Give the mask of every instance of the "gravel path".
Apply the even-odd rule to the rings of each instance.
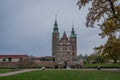
[[[38,70],[41,70],[39,69],[26,69],[22,70],[16,71],[5,73],[0,74],[0,77],[13,75],[26,72]]]

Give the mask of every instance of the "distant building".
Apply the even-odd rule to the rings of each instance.
[[[0,62],[17,62],[21,59],[29,56],[25,55],[0,55]]]
[[[72,66],[76,64],[80,64],[80,63],[77,56],[77,36],[75,32],[74,27],[72,27],[72,29],[70,37],[67,37],[65,30],[63,34],[63,35],[60,39],[58,28],[57,20],[55,20],[53,31],[52,36],[52,57],[53,57],[56,64],[59,64],[57,65],[61,67],[66,66]]]
[[[29,56],[25,55],[0,55],[0,68],[18,68],[20,61],[25,58],[29,58]]]

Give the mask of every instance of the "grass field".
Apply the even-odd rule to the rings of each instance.
[[[4,77],[0,77],[0,80],[120,80],[120,73],[118,72],[104,71],[100,70],[102,71],[92,70],[94,71],[86,70],[38,70],[40,71],[36,71],[28,72],[24,73],[11,76]]]
[[[5,73],[13,71],[12,69],[0,69],[0,73]]]
[[[104,68],[120,68],[120,63],[109,63],[111,64],[105,63],[100,63],[102,64],[98,63],[93,63],[95,64],[84,64],[84,67],[87,68],[97,68],[97,66],[100,66]]]

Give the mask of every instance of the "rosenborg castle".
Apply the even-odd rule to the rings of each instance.
[[[71,33],[70,37],[67,36],[65,30],[62,37],[59,36],[59,30],[57,22],[57,20],[55,20],[53,31],[52,36],[52,56],[55,60],[55,62],[59,65],[57,66],[61,66],[61,67],[65,65],[70,66],[74,66],[72,65],[78,64],[79,66],[80,61],[77,56],[77,36],[75,32],[74,27],[72,27]]]

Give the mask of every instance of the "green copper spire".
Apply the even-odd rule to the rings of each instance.
[[[72,26],[71,36],[69,37],[74,38],[76,37],[76,34],[74,30],[74,25],[72,25],[73,27]]]
[[[58,32],[58,28],[57,19],[57,14],[55,17],[55,21],[54,25],[53,32]]]
[[[74,27],[72,27],[72,29],[71,33],[74,34],[75,34]]]

